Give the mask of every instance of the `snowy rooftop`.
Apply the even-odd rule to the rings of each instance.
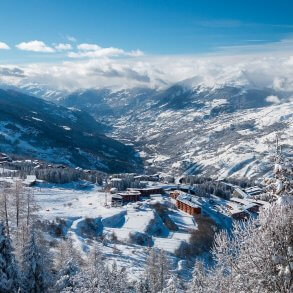
[[[129,190],[127,191],[120,192],[117,194],[121,196],[130,195],[138,195],[138,196],[142,194],[138,191],[133,190]]]
[[[232,197],[231,199],[230,197],[230,201],[242,204],[243,205],[250,205],[252,202],[246,199],[241,199],[236,197]]]
[[[253,187],[246,188],[245,191],[247,193],[251,195],[256,195],[262,193],[263,191],[261,188],[257,186],[253,186]]]
[[[247,196],[247,194],[240,188],[236,188],[235,190],[238,194],[244,198],[248,197]]]
[[[196,198],[192,195],[188,194],[183,194],[183,193],[179,195],[176,200],[177,200],[186,204],[192,207],[197,208],[199,207],[199,204]]]

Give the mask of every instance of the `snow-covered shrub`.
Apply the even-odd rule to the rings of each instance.
[[[191,229],[190,234],[189,243],[182,243],[180,247],[176,251],[176,255],[180,257],[185,258],[191,256],[197,256],[201,254],[209,251],[212,247],[215,235],[217,228],[216,224],[211,218],[199,215],[195,217],[195,219],[197,225],[197,229]]]
[[[85,218],[84,220],[79,222],[78,227],[82,236],[88,238],[95,238],[100,235],[101,235],[102,231],[102,225],[100,219],[101,218]]]
[[[216,237],[215,244],[213,251],[215,266],[206,272],[201,267],[201,271],[197,266],[192,284],[194,292],[282,292],[287,293],[293,291],[293,257],[292,253],[293,241],[293,206],[288,205],[282,206],[275,203],[268,208],[261,211],[258,219],[250,220],[245,224],[238,222],[234,224],[233,237],[224,231],[220,232]]]
[[[275,157],[275,166],[273,172],[274,175],[273,178],[264,178],[264,182],[267,186],[265,196],[271,201],[277,200],[281,204],[288,204],[293,205],[293,159],[285,156],[281,153],[277,153]]]
[[[130,243],[139,245],[143,246],[147,246],[151,245],[153,241],[152,242],[152,237],[145,233],[140,232],[136,231],[131,231],[129,234],[129,241]]]
[[[175,224],[169,216],[168,213],[168,207],[167,203],[166,206],[164,203],[164,205],[158,202],[157,202],[151,206],[156,210],[157,213],[160,217],[164,224],[169,230],[173,231],[177,231],[178,229],[177,225]]]

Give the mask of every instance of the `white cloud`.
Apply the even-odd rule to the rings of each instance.
[[[101,47],[95,44],[82,43],[84,44],[80,44],[77,46],[77,50],[78,49],[82,51],[94,51],[102,49]]]
[[[138,49],[134,50],[133,50],[127,53],[128,56],[136,57],[140,57],[145,55],[144,54],[143,51],[142,51]]]
[[[23,72],[24,77],[23,82],[28,83],[40,83],[56,89],[66,89],[70,91],[80,88],[103,87],[129,87],[138,86],[165,87],[182,80],[189,79],[185,84],[195,87],[199,85],[212,88],[224,85],[238,86],[242,86],[246,88],[271,88],[277,90],[288,91],[293,91],[293,66],[288,65],[289,56],[276,57],[250,56],[208,56],[204,57],[186,56],[145,56],[134,58],[125,56],[124,58],[108,58],[110,57],[81,60],[64,61],[53,64],[40,63],[18,66]],[[269,102],[278,103],[278,97],[268,97]],[[11,77],[7,76],[5,78],[9,79]]]
[[[51,53],[56,51],[51,47],[47,46],[44,42],[36,40],[32,41],[26,42],[22,42],[15,46],[20,50],[37,52],[44,52]]]
[[[10,48],[6,43],[2,42],[0,42],[0,49],[2,49],[9,50]]]
[[[103,48],[96,44],[92,44],[82,43],[84,44],[79,44],[77,47],[78,51],[76,52],[70,52],[68,53],[68,57],[73,58],[91,58],[110,57],[127,56],[134,57],[138,57],[143,56],[143,52],[139,50],[135,50],[131,51],[128,52],[122,49],[111,47]]]
[[[288,65],[293,65],[293,56],[290,56],[287,62]]]
[[[267,97],[266,100],[268,102],[275,104],[279,104],[281,102],[278,96],[274,95],[271,95]]]
[[[68,55],[68,57],[73,58],[85,58],[83,57],[90,58],[109,57],[113,57],[121,55],[124,55],[124,51],[121,49],[110,47],[108,48],[101,48],[96,50],[92,50],[81,52],[70,52]]]
[[[65,43],[67,44],[62,43],[58,43],[60,44],[54,46],[57,51],[67,51],[72,49],[72,48],[71,44]]]
[[[80,44],[66,54],[73,59],[57,61],[49,64],[43,63],[35,63],[19,66],[23,73],[17,78],[26,83],[36,83],[47,85],[51,88],[73,90],[80,88],[103,87],[131,87],[136,86],[165,87],[182,80],[190,79],[184,84],[195,87],[200,85],[212,88],[225,85],[240,86],[247,88],[269,88],[279,91],[293,92],[293,67],[292,50],[287,50],[291,41],[283,41],[282,51],[279,43],[278,47],[272,46],[271,51],[267,50],[262,51],[258,50],[254,53],[221,53],[197,56],[193,55],[145,55],[140,51],[128,51],[113,47],[104,48],[96,44]],[[5,69],[1,79],[10,80],[13,76]],[[268,102],[278,103],[278,97],[268,97]],[[10,64],[12,69],[18,65]]]

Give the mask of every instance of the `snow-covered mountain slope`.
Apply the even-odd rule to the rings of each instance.
[[[181,82],[164,90],[134,89],[115,92],[105,89],[98,91],[88,91],[75,93],[62,100],[63,104],[82,109],[99,118],[113,125],[112,137],[123,142],[132,143],[145,159],[147,169],[158,171],[169,171],[175,173],[194,173],[200,171],[204,173],[218,177],[222,177],[235,175],[240,176],[255,177],[268,171],[270,163],[268,156],[269,152],[273,149],[276,133],[280,135],[284,150],[292,151],[293,139],[293,112],[292,93],[278,91],[271,89],[264,89],[224,86],[213,88],[207,88],[188,83]]]
[[[276,132],[282,132],[282,143],[292,148],[293,135],[293,102],[265,108],[245,110],[227,114],[221,114],[206,120],[202,118],[204,114],[194,110],[166,111],[154,115],[150,112],[145,112],[142,118],[134,124],[128,117],[122,117],[116,125],[116,131],[117,137],[124,137],[131,140],[130,134],[135,137],[137,146],[145,157],[151,167],[160,167],[180,172],[185,171],[193,172],[201,170],[208,174],[218,176],[226,176],[235,175],[253,177],[268,171],[270,163],[267,156],[274,144]],[[283,124],[284,120],[288,124]]]
[[[0,87],[1,89],[10,90],[14,90],[22,93],[28,95],[33,96],[44,99],[50,101],[57,101],[65,96],[66,96],[70,93],[69,92],[65,90],[58,90],[51,88],[46,85],[38,83],[27,82],[23,81],[20,81],[16,83],[0,83]]]
[[[119,117],[132,111],[141,105],[144,105],[148,99],[156,94],[155,90],[147,88],[135,88],[124,90],[116,90],[104,88],[102,89],[94,89],[82,90],[74,92],[67,96],[65,96],[58,102],[62,105],[66,107],[72,107],[86,111],[97,119],[113,117]]]
[[[141,168],[139,157],[132,147],[127,146],[104,135],[108,127],[98,122],[87,113],[79,110],[68,109],[32,96],[28,96],[18,92],[9,90],[0,90],[0,151],[33,157],[49,161],[67,164],[71,166],[79,166],[85,168],[91,168],[109,172],[115,172],[132,171]]]

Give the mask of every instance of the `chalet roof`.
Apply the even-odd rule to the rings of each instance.
[[[123,180],[120,178],[111,178],[110,181],[112,182],[117,181],[115,182],[120,182]]]
[[[120,192],[117,194],[121,196],[130,195],[135,196],[136,195],[140,195],[142,194],[138,191],[122,191],[124,192]]]
[[[176,200],[186,204],[192,207],[196,207],[195,208],[199,207],[198,202],[195,197],[189,194],[180,194],[177,198]]]
[[[254,203],[250,202],[246,200],[242,200],[237,198],[231,198],[231,200],[227,202],[227,206],[231,208],[230,209],[229,212],[234,214],[235,213],[239,212],[244,211],[244,212],[249,210],[249,209],[258,206]],[[238,201],[236,200],[240,200],[240,202]],[[233,199],[235,200],[232,200]]]
[[[253,187],[246,188],[245,191],[247,193],[251,195],[256,195],[262,193],[263,191],[261,188],[257,186],[253,186]]]
[[[121,195],[117,194],[113,195],[112,195],[111,199],[112,197],[112,200],[123,200],[123,197]]]
[[[247,198],[247,195],[243,190],[239,188],[235,188],[235,191],[240,195],[245,198],[246,196]]]
[[[248,199],[249,201],[258,205],[262,206],[266,206],[270,205],[270,203],[262,200]]]
[[[235,197],[231,197],[233,198],[230,198],[230,201],[242,204],[243,205],[249,205],[253,203],[247,199],[243,199]]]
[[[24,185],[28,186],[33,185],[36,181],[36,176],[34,175],[27,175],[27,177],[23,182]]]

